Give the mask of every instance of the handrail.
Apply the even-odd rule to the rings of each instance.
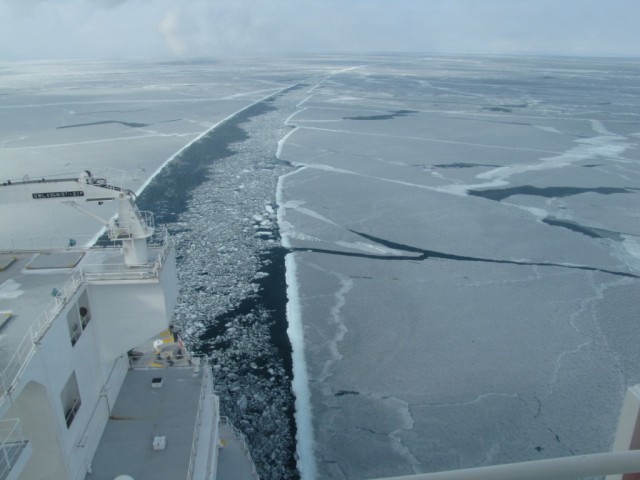
[[[640,450],[631,450],[597,454],[581,455],[551,459],[465,469],[423,474],[394,477],[387,477],[378,480],[534,480],[563,480],[614,474],[632,473],[640,472]]]
[[[75,272],[67,281],[45,309],[31,326],[19,344],[16,350],[10,359],[7,365],[0,375],[0,381],[1,385],[0,398],[8,393],[30,360],[35,350],[35,346],[42,338],[52,323],[55,318],[62,309],[69,299],[79,288],[83,282],[81,272]]]
[[[21,454],[23,449],[28,442],[23,435],[20,420],[16,418],[17,419],[0,420],[0,451],[2,455],[0,462],[1,467],[0,474],[0,478],[6,478],[15,464],[17,457]]]
[[[120,222],[112,222],[107,227],[109,238],[113,240],[120,240],[134,237],[133,232],[135,228],[139,223],[134,221],[122,223]],[[137,211],[140,216],[140,220],[146,232],[152,233],[155,227],[155,222],[153,212],[149,211]]]
[[[95,235],[88,235],[84,234],[80,235],[70,234],[72,235],[45,235],[25,237],[8,235],[0,235],[0,251],[7,252],[39,252],[45,249],[48,251],[83,251],[96,241]],[[107,246],[101,248],[120,248],[122,246],[114,244]]]
[[[160,250],[155,260],[152,264],[140,266],[132,267],[121,264],[113,264],[87,265],[83,267],[82,272],[83,278],[87,281],[126,280],[131,280],[157,278],[169,255],[173,242],[166,231],[165,235],[160,246]],[[95,267],[94,271],[90,270]]]
[[[6,186],[30,184],[49,183],[71,182],[75,181],[79,183],[79,175],[69,177],[69,173],[61,173],[59,174],[49,174],[31,177],[27,174],[18,179],[6,179],[1,182],[0,186]],[[120,191],[124,189],[123,186],[124,182],[125,172],[121,170],[109,167],[100,167],[93,172],[99,172],[94,176],[88,177],[95,180],[94,184],[107,188]],[[105,178],[115,178],[120,180],[115,181],[111,181],[111,184],[106,184]],[[87,170],[85,173],[89,173]]]
[[[26,440],[23,435],[20,420],[21,419],[15,418],[13,419],[0,420],[0,448],[1,448],[8,443],[14,443],[18,441]]]
[[[198,408],[196,416],[194,435],[193,437],[189,463],[186,480],[192,480],[195,467],[195,462],[200,430],[201,416],[204,406],[206,394],[209,389],[209,383],[211,378],[211,374],[209,368],[209,357],[205,355],[199,358],[204,358],[203,364],[201,361],[200,366],[203,370],[203,381],[201,385]]]
[[[182,355],[172,354],[160,359],[156,353],[139,354],[133,351],[130,351],[128,359],[129,368],[134,369],[158,369],[170,367],[183,368],[195,368],[200,360],[207,357],[199,354],[195,355],[185,350]]]
[[[69,428],[75,418],[76,415],[79,410],[79,409],[82,404],[81,400],[78,396],[73,402],[73,403],[65,415],[65,420],[67,427],[68,428]]]
[[[80,234],[72,234],[63,235],[51,235],[31,236],[27,238],[20,236],[0,235],[0,252],[7,253],[38,253],[44,250],[48,252],[62,252],[77,251],[81,252],[90,249],[121,249],[122,247],[118,240],[111,240],[102,238],[99,245],[94,245],[97,240],[96,235]],[[148,247],[154,247],[163,246],[169,236],[164,225],[157,228],[153,236],[148,238]]]
[[[208,479],[217,479],[217,475],[219,463],[219,458],[218,458],[220,443],[219,445],[220,437],[219,427],[220,417],[220,410],[219,397],[213,392],[212,397],[214,405],[213,408],[214,409],[210,428],[213,436],[212,440],[215,442],[212,448],[209,449],[208,462],[207,460],[206,477]],[[213,383],[213,377],[210,371],[211,378]]]
[[[234,426],[230,419],[226,416],[220,416],[220,423],[229,428],[241,444],[241,448],[247,457],[252,469],[252,475],[255,480],[259,480],[259,477],[257,471],[244,435]]]

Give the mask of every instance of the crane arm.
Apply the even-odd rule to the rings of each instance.
[[[115,200],[121,192],[133,194],[111,184],[104,179],[93,177],[89,171],[84,171],[76,178],[64,178],[46,177],[39,179],[33,179],[26,177],[18,181],[7,181],[0,184],[0,204],[52,201],[63,201],[72,199],[90,202],[99,202]]]
[[[125,260],[128,265],[135,265],[147,262],[146,239],[152,235],[154,230],[151,214],[144,215],[140,212],[135,204],[135,194],[130,191],[110,184],[104,179],[93,177],[89,171],[84,171],[76,178],[53,178],[31,179],[27,177],[19,181],[8,181],[0,184],[0,204],[25,203],[35,203],[53,201],[69,205],[90,216],[106,226],[110,239],[122,241],[125,253]],[[105,220],[82,206],[81,202],[101,202],[116,200],[118,204],[118,212],[117,217],[111,220]]]

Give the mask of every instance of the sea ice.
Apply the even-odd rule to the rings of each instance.
[[[627,77],[640,68],[637,63],[588,61],[579,64],[561,60],[457,59],[429,57],[404,65],[394,59],[331,76],[313,87],[297,113],[286,120],[294,129],[279,142],[278,156],[299,168],[279,182],[279,223],[285,245],[295,252],[287,258],[290,283],[289,320],[295,327],[294,368],[307,370],[309,394],[298,396],[298,422],[312,425],[312,437],[299,438],[300,463],[308,466],[302,477],[365,479],[609,450],[625,388],[640,381],[634,345],[639,334],[628,322],[638,311],[635,293],[639,279],[635,201],[640,183],[637,130],[627,115],[626,98],[636,95]],[[305,392],[304,373],[294,377],[295,390]]]

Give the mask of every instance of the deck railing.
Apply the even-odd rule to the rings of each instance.
[[[0,479],[8,478],[9,474],[28,443],[22,433],[20,422],[18,419],[0,420]]]
[[[67,428],[69,428],[73,421],[79,409],[82,404],[81,400],[79,397],[73,400],[71,405],[68,409],[65,415],[65,420]]]
[[[220,424],[229,428],[233,433],[240,443],[241,448],[247,457],[250,464],[252,472],[252,477],[256,480],[260,480],[253,460],[251,456],[249,448],[247,444],[244,436],[233,424],[228,417],[222,416],[220,419]]]
[[[85,281],[131,280],[146,279],[158,277],[169,255],[173,242],[166,233],[160,245],[152,244],[148,245],[151,247],[159,247],[159,250],[153,263],[147,265],[133,266],[128,266],[122,263],[114,264],[99,264],[82,266],[82,274]]]
[[[202,419],[202,414],[206,400],[207,392],[211,391],[210,380],[211,382],[211,375],[208,356],[202,356],[200,357],[196,357],[199,366],[202,370],[203,379],[200,392],[198,408],[196,416],[194,435],[192,441],[192,446],[190,456],[189,465],[186,478],[188,480],[192,480],[195,467],[195,463]]]
[[[597,454],[584,455],[516,463],[423,474],[394,477],[387,477],[379,480],[565,480],[616,474],[640,472],[640,450],[632,450]]]
[[[0,375],[0,397],[4,398],[23,371],[35,351],[35,345],[39,342],[69,299],[78,289],[83,282],[81,272],[75,272],[65,283],[60,289],[52,292],[53,298],[47,307],[39,316],[29,329],[18,345],[7,365]]]
[[[138,211],[139,217],[139,221],[125,222],[114,222],[109,224],[107,228],[108,235],[110,239],[115,239],[120,240],[133,238],[133,232],[137,230],[139,225],[142,224],[146,232],[151,232],[155,227],[155,222],[153,213],[149,211]]]
[[[207,357],[201,355],[194,355],[186,350],[181,353],[171,351],[158,354],[154,353],[142,354],[134,350],[130,350],[128,358],[129,364],[129,368],[136,369],[148,369],[174,367],[193,368],[202,363],[202,359]]]
[[[0,251],[7,252],[36,252],[44,250],[77,251],[87,250],[96,240],[96,235],[75,235],[71,237],[68,235],[55,235],[39,236],[35,235],[27,238],[23,237],[16,237],[5,235],[0,235]]]

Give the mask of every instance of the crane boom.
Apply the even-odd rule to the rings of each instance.
[[[31,179],[27,177],[19,181],[8,181],[0,184],[0,204],[22,203],[56,201],[73,207],[97,220],[107,227],[109,239],[122,242],[126,265],[133,266],[148,263],[147,238],[154,234],[153,218],[150,212],[140,212],[135,204],[135,194],[128,190],[110,184],[104,179],[93,177],[89,171],[84,171],[76,178],[51,178]],[[118,201],[118,213],[112,220],[105,220],[83,207],[81,202],[97,202],[101,204],[106,201]]]

